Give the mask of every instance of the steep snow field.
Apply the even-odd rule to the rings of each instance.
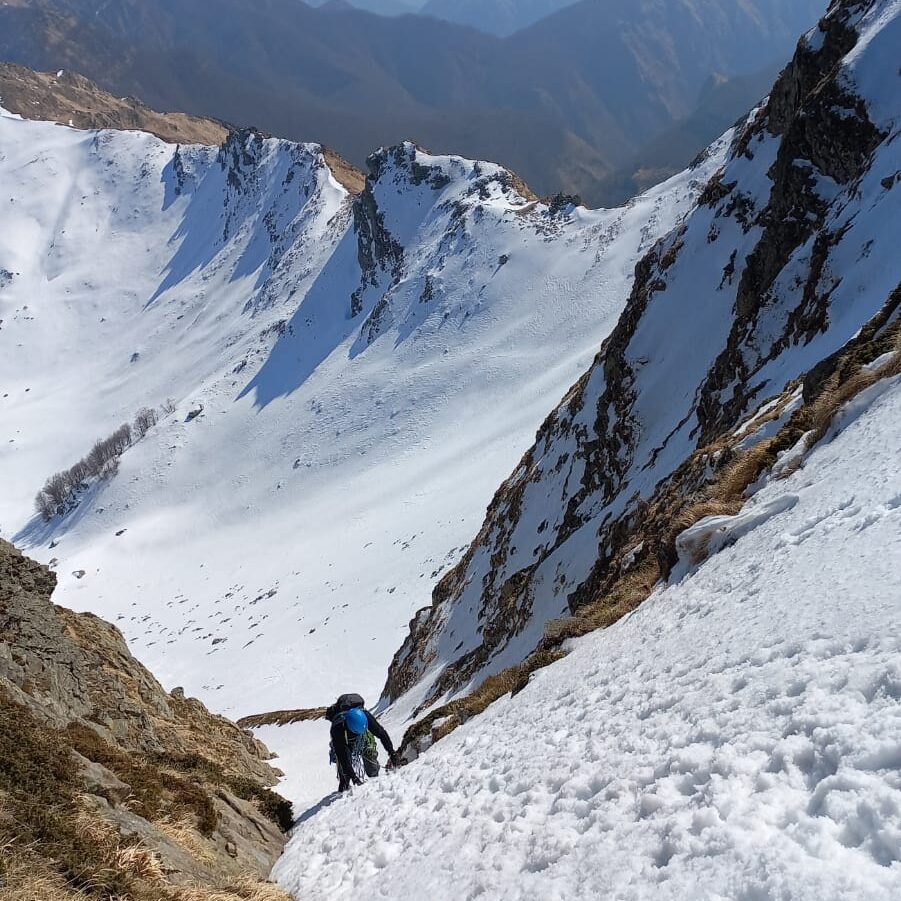
[[[56,602],[100,614],[120,626],[134,651],[169,688],[178,685],[232,716],[327,703],[341,690],[358,690],[374,702],[413,611],[428,603],[433,584],[475,532],[494,489],[519,458],[545,415],[587,366],[622,309],[637,258],[687,210],[725,151],[722,144],[698,170],[680,176],[622,210],[550,209],[526,199],[501,168],[400,147],[380,154],[371,190],[357,207],[329,171],[319,148],[237,134],[221,149],[171,146],[140,133],[84,132],[0,114],[0,471],[0,529],[33,556],[53,563],[60,577]],[[72,464],[142,405],[160,406],[169,397],[176,409],[122,457],[118,476],[87,491],[77,509],[48,526],[31,516],[32,497],[49,475]],[[264,736],[305,776],[288,784],[295,799],[312,801],[331,780],[318,733],[291,730]]]
[[[839,422],[844,431],[815,450],[802,471],[760,489],[744,512],[770,510],[748,533],[610,629],[580,640],[568,658],[537,674],[521,695],[498,702],[401,772],[364,786],[301,823],[274,875],[304,901],[362,898],[519,899],[786,899],[887,901],[901,897],[901,662],[899,567],[901,563],[901,378],[871,388]]]

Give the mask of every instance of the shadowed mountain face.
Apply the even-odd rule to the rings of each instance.
[[[308,6],[315,8],[345,8],[349,7],[364,10],[385,16],[394,16],[416,12],[423,6],[423,0],[351,0],[312,0],[304,0]]]
[[[428,0],[420,12],[450,22],[469,25],[483,31],[501,36],[509,36],[562,9],[574,4],[578,0]]]
[[[409,137],[435,149],[502,161],[521,173],[538,192],[574,191],[595,204],[610,199],[602,181],[626,167],[641,169],[640,150],[694,111],[711,75],[742,76],[787,57],[798,33],[814,22],[822,0],[800,0],[789,5],[772,0],[589,0],[565,9],[506,40],[427,17],[407,16],[391,19],[356,10],[314,9],[294,0],[128,0],[99,10],[86,0],[20,0],[0,8],[0,57],[44,70],[66,68],[81,72],[109,90],[134,95],[153,106],[251,124],[288,137],[325,142],[359,165],[373,148]],[[671,166],[686,163],[681,145]]]

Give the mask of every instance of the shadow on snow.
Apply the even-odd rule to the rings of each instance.
[[[360,271],[357,256],[357,240],[353,230],[348,230],[292,317],[264,363],[240,393],[238,399],[255,392],[255,407],[263,408],[280,397],[288,396],[302,386],[317,368],[347,341],[365,319],[364,313],[352,317],[350,313],[350,298],[360,281]]]

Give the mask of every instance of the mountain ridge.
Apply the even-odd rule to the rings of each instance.
[[[506,40],[425,17],[383,18],[359,11],[323,12],[285,0],[250,5],[242,0],[216,0],[218,6],[166,2],[151,9],[139,0],[117,7],[116,14],[97,18],[84,0],[27,0],[1,9],[0,57],[41,69],[74,69],[113,91],[139,96],[151,106],[213,116],[290,137],[325,142],[358,166],[374,147],[395,145],[401,138],[471,158],[500,160],[522,175],[540,194],[573,193],[597,204],[606,175],[631,162],[633,155],[675,121],[693,113],[705,80],[715,71],[735,76],[782,58],[801,26],[813,21],[817,0],[787,10],[769,0],[754,0],[753,15],[734,0],[727,10],[711,0],[668,0],[666,26],[658,25],[649,8],[620,3],[609,9],[582,3],[564,10]],[[781,26],[770,28],[758,7]],[[690,160],[672,160],[675,169]]]

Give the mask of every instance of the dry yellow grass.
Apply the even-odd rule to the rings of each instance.
[[[859,369],[843,382],[839,382],[837,373],[830,379],[822,392],[812,404],[810,410],[810,424],[813,435],[809,441],[809,447],[824,437],[835,416],[843,406],[868,387],[884,379],[893,377],[901,374],[901,347],[897,347],[891,358],[876,369]],[[895,344],[901,346],[901,330]]]
[[[217,888],[195,887],[177,889],[171,897],[171,901],[291,901],[291,897],[274,884],[253,879],[243,878]]]
[[[472,693],[433,710],[429,715],[412,725],[404,735],[402,747],[416,746],[427,736],[434,742],[444,738],[469,719],[481,713],[493,702],[508,694],[515,694],[526,686],[532,673],[566,656],[558,650],[539,649],[522,663],[504,670],[485,679]]]
[[[702,520],[712,516],[733,516],[742,508],[742,500],[734,499],[728,501],[715,499],[702,499],[680,511],[673,519],[673,531],[678,534],[690,528]]]
[[[839,368],[826,382],[819,394],[803,411],[803,422],[808,430],[805,453],[798,456],[780,471],[780,478],[787,478],[803,466],[806,455],[825,437],[835,418],[847,404],[863,391],[882,380],[901,375],[901,327],[896,326],[894,330],[892,355],[880,366],[872,369],[859,366],[848,375]]]
[[[763,471],[769,468],[775,460],[773,449],[776,438],[760,442],[747,451],[739,454],[714,483],[710,493],[712,499],[728,505],[735,501],[743,501],[747,488],[757,480]]]
[[[203,864],[212,864],[216,859],[216,852],[198,831],[188,819],[179,819],[165,818],[155,823],[157,829],[190,854],[194,859]]]
[[[153,883],[165,883],[166,876],[159,853],[141,844],[121,845],[121,835],[115,827],[97,814],[89,799],[82,796],[76,818],[76,826],[80,834],[91,842],[98,850],[110,869],[123,873],[140,880]]]
[[[545,626],[544,638],[541,647],[547,650],[559,648],[564,642],[610,626],[636,608],[649,596],[661,575],[658,564],[652,560],[647,560],[641,566],[622,575],[607,593],[578,610],[574,616],[550,621]]]
[[[75,823],[79,833],[93,844],[102,850],[106,857],[111,856],[118,847],[120,839],[118,831],[108,822],[99,817],[89,799],[82,795],[79,799],[79,807],[75,819]]]
[[[69,888],[63,880],[56,876],[48,874],[44,875],[32,872],[11,872],[0,887],[0,901],[75,901],[75,899],[84,899],[86,896]]]
[[[364,190],[366,179],[364,173],[351,164],[330,148],[322,146],[322,154],[325,161],[336,180],[350,193],[354,195],[360,194]]]
[[[12,842],[5,842],[0,847],[0,901],[84,901],[85,895],[72,889],[61,876],[48,870],[44,862],[29,849],[23,849]]]
[[[150,882],[163,882],[166,878],[159,853],[140,845],[126,847],[118,847],[112,856],[110,863],[113,868],[127,873],[137,878]]]
[[[223,901],[291,901],[290,897],[277,886],[254,878],[242,877],[214,886],[175,887],[164,883],[152,855],[143,848],[118,849],[116,864],[132,873],[140,882],[134,884],[137,894],[103,895],[106,901]],[[12,843],[0,844],[0,901],[96,901],[97,895],[85,893],[74,888],[62,877],[51,870],[49,862],[32,849],[23,849]]]

